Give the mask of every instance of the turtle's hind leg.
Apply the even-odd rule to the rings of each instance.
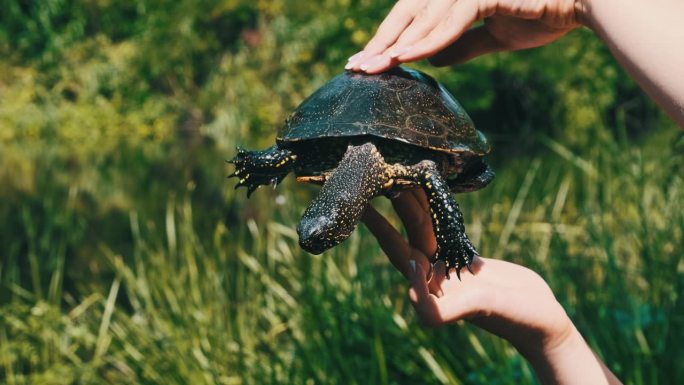
[[[411,177],[421,185],[425,192],[428,199],[431,217],[434,231],[438,246],[437,251],[432,260],[433,264],[442,260],[445,264],[446,277],[449,278],[449,270],[454,267],[460,280],[460,270],[465,267],[469,269],[474,257],[479,255],[465,233],[465,228],[462,214],[457,203],[451,196],[447,182],[442,176],[433,161],[426,160],[408,168]]]
[[[248,197],[261,185],[277,185],[291,170],[297,156],[290,151],[275,145],[267,149],[259,151],[248,151],[238,147],[236,156],[228,162],[234,164],[235,168],[235,172],[228,177],[237,177],[239,180],[235,188],[242,186],[248,187],[247,195]]]

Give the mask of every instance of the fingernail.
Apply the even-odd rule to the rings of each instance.
[[[366,54],[366,51],[361,51],[354,54],[347,59],[347,63],[344,67],[344,69],[348,70],[353,69],[358,66],[359,62],[361,62]]]
[[[361,51],[353,55],[348,58],[348,63],[343,67],[347,70],[354,69],[352,68],[356,67],[363,58],[365,54],[365,51]]]
[[[391,51],[390,52],[390,57],[393,59],[398,57],[408,52],[411,48],[410,46],[405,46],[407,47],[400,47]]]
[[[416,261],[412,259],[408,261],[411,268],[413,274],[417,273],[416,272]]]
[[[346,60],[349,62],[353,61],[357,59],[358,59],[362,58],[360,57],[366,52],[362,50],[351,56]]]
[[[383,55],[380,55],[376,56],[370,60],[364,63],[360,66],[361,70],[365,71],[372,70],[383,64],[386,60],[386,59]]]

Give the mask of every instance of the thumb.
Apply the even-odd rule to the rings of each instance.
[[[412,304],[423,323],[429,326],[437,326],[444,323],[480,316],[485,316],[490,314],[482,308],[483,304],[488,303],[488,296],[480,289],[476,286],[470,285],[466,282],[461,282],[461,288],[466,290],[459,290],[457,292],[453,289],[441,297],[436,296],[430,292],[424,271],[420,265],[411,260],[409,262],[411,266],[411,274],[409,277],[411,284],[409,295]]]
[[[429,288],[425,273],[421,265],[415,262],[412,258],[409,262],[410,268],[409,277],[412,292],[415,292],[415,296],[410,297],[412,301],[419,301],[426,298],[430,296]]]
[[[409,290],[409,298],[421,321],[428,326],[436,326],[443,323],[438,304],[438,298],[429,292],[428,284],[425,273],[421,266],[414,260],[409,261],[410,267],[409,278],[411,286]]]

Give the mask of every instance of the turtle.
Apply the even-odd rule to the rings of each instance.
[[[476,129],[472,120],[451,93],[429,75],[417,70],[399,66],[377,75],[345,71],[330,80],[302,102],[287,119],[279,131],[274,145],[264,150],[250,151],[237,147],[237,155],[228,162],[234,164],[235,170],[231,176],[239,179],[235,188],[247,187],[247,197],[261,185],[277,186],[291,171],[295,174],[298,182],[322,185],[318,194],[306,209],[297,228],[300,246],[309,253],[319,254],[339,244],[351,235],[370,201],[377,196],[393,197],[407,189],[422,188],[427,195],[433,228],[438,247],[430,260],[433,266],[440,261],[444,263],[447,279],[452,268],[460,279],[460,269],[470,266],[477,252],[465,232],[464,220],[458,204],[450,194],[479,190],[490,183],[496,174],[483,158],[492,148],[483,133]]]

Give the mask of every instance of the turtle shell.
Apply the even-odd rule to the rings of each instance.
[[[369,75],[347,71],[335,77],[302,102],[287,120],[279,132],[277,140],[282,144],[291,142],[329,137],[347,137],[367,135],[390,139],[440,151],[484,155],[490,148],[483,134],[475,128],[473,122],[453,96],[430,76],[422,72],[402,67],[396,67],[389,71],[378,75]]]

